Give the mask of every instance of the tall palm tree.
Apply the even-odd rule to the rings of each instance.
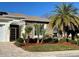
[[[39,37],[42,33],[42,24],[34,24],[36,35],[38,36],[37,41],[38,44],[40,40],[40,37]]]
[[[42,37],[41,42],[42,44],[45,37],[45,34],[46,30],[44,28],[42,31],[43,39]]]
[[[65,29],[67,26],[69,30],[75,30],[75,25],[78,29],[79,23],[79,19],[77,15],[77,13],[78,9],[73,6],[73,4],[69,3],[71,4],[65,3],[60,4],[62,5],[57,5],[55,11],[54,10],[55,14],[55,15],[48,17],[51,19],[50,24],[51,25],[52,25],[53,30],[56,26],[58,29],[59,30],[62,32],[63,36],[64,35],[66,31],[65,30]]]

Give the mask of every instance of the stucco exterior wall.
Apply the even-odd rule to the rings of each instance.
[[[16,24],[19,25],[20,27],[25,25],[25,22],[22,21],[19,21],[19,20],[13,20],[13,21],[9,21],[9,22],[0,22],[0,24],[4,24],[4,26],[1,27],[1,32],[0,32],[0,42],[10,42],[10,24],[15,24],[16,25]],[[22,37],[22,33],[24,32],[24,28],[23,27],[21,32],[21,29],[20,29],[20,37]],[[22,32],[23,31],[23,32]]]
[[[4,22],[5,23],[0,22],[0,24],[6,24],[0,29],[2,29],[0,35],[1,35],[0,38],[0,42],[10,42],[10,24],[14,24],[17,25],[15,24],[19,25],[20,29],[19,27],[20,33],[20,37],[23,38],[22,35],[22,33],[26,32],[24,30],[25,28],[26,27],[24,26],[29,26],[27,25],[32,26],[33,29],[32,30],[30,34],[32,38],[35,36],[35,31],[34,24],[36,23],[29,23],[26,25],[25,25],[25,22],[24,21],[16,20],[12,20],[14,21]],[[44,29],[46,29],[46,34],[52,34],[52,29],[49,24],[44,24]],[[37,22],[37,24],[38,24],[38,23]]]

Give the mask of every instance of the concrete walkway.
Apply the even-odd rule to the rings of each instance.
[[[47,52],[31,52],[25,51],[19,47],[15,46],[13,43],[5,42],[0,42],[0,57],[65,57],[63,56],[68,57],[79,57],[79,50],[75,50],[67,51],[61,51]]]

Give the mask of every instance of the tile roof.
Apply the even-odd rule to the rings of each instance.
[[[42,21],[49,22],[49,19],[39,17],[35,16],[29,16],[21,14],[12,13],[8,13],[8,15],[2,15],[0,16],[0,20],[3,19],[9,20],[12,19],[16,19],[20,20],[20,19],[32,21]]]

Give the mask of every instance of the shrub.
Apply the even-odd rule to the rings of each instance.
[[[14,44],[19,47],[24,46],[24,43],[21,43],[16,41]]]
[[[77,44],[78,43],[74,40],[69,40],[69,42],[73,44]]]
[[[69,42],[69,38],[65,38],[66,42]]]
[[[70,39],[68,38],[62,38],[64,39],[60,39],[59,42],[63,43],[64,42],[69,42]]]
[[[62,43],[67,41],[64,39],[60,39],[59,42]]]
[[[58,38],[53,38],[49,37],[45,39],[44,38],[44,43],[57,43],[58,42]]]
[[[53,38],[52,41],[52,43],[58,43],[58,38]]]
[[[24,42],[25,41],[21,38],[18,38],[17,40],[16,38],[15,45],[19,47],[24,45],[23,41]]]
[[[37,38],[34,39],[30,38],[29,41],[29,43],[36,43],[37,42]]]
[[[21,38],[19,38],[15,40],[18,41],[16,42],[22,43],[25,41]]]
[[[49,37],[44,39],[44,43],[48,43],[52,41],[52,38]]]
[[[77,40],[77,44],[79,47],[79,40]]]

